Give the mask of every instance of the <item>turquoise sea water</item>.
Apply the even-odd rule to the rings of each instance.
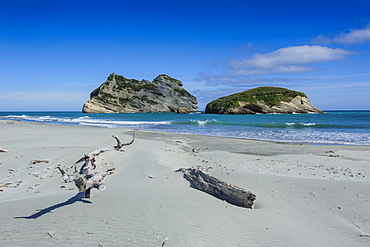
[[[250,115],[227,115],[205,114],[198,113],[190,114],[162,113],[144,113],[86,114],[78,112],[0,112],[0,120],[12,120],[34,122],[38,122],[48,124],[82,126],[90,126],[110,128],[124,127],[138,129],[168,132],[233,137],[274,141],[302,143],[327,144],[370,145],[370,111],[329,111],[321,114],[272,114]]]

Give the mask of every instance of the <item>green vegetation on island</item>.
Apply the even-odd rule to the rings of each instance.
[[[264,101],[266,105],[271,107],[278,104],[282,101],[289,101],[297,96],[308,97],[304,93],[277,87],[271,87],[263,86],[256,88],[252,89],[220,98],[213,101],[208,105],[212,106],[225,107],[225,108],[234,106],[239,108],[239,101],[245,102],[249,102],[252,104],[257,104],[258,101]]]
[[[283,88],[277,87],[269,87],[263,86],[227,96],[219,98],[207,104],[205,112],[207,113],[230,114],[244,114],[267,113],[291,113],[296,112],[305,113],[313,111],[314,112],[319,112],[320,110],[310,105],[308,98],[304,93]],[[302,97],[298,102],[291,102],[298,96]],[[286,103],[283,108],[281,104],[285,102],[290,104],[289,107]]]

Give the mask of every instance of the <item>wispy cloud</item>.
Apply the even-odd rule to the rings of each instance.
[[[328,45],[334,43],[345,45],[352,45],[361,44],[365,43],[370,42],[370,26],[369,24],[366,28],[362,29],[353,29],[346,33],[341,33],[338,35],[326,34],[328,35],[320,35],[316,37],[311,41],[314,43]]]
[[[209,72],[203,72],[199,73],[195,79],[195,81],[202,81],[206,82],[206,85],[211,86],[218,86],[222,85],[236,88],[237,87],[243,88],[248,87],[253,87],[253,86],[257,87],[263,85],[272,85],[281,86],[285,84],[287,85],[294,84],[311,81],[316,81],[319,79],[316,77],[294,77],[294,78],[274,76],[267,76],[263,78],[252,77],[250,76],[246,77],[237,75],[231,71],[226,72],[219,74],[213,74]]]
[[[262,54],[255,54],[252,58],[243,60],[233,59],[230,63],[230,68],[238,75],[250,76],[255,75],[278,74],[283,74],[302,73],[316,71],[319,69],[308,65],[310,65],[325,62],[342,61],[353,52],[346,50],[337,48],[337,49],[317,45],[313,46],[303,45],[305,46],[293,46],[279,49],[270,53]]]
[[[82,92],[64,91],[0,91],[0,111],[4,111],[23,110],[28,108],[35,110],[77,110],[81,109],[83,104],[89,99],[87,94]]]
[[[0,97],[1,101],[20,102],[43,102],[47,104],[49,102],[77,102],[86,100],[89,96],[84,93],[76,92],[69,92],[65,91],[61,92],[57,91],[0,91]]]
[[[238,52],[247,51],[252,51],[254,49],[252,43],[250,42],[242,46],[236,48],[237,53]]]
[[[271,84],[282,85],[282,83],[295,83],[311,80],[315,80],[318,78],[309,77],[293,78],[282,78],[281,75],[290,75],[300,73],[314,72],[322,69],[319,64],[330,62],[337,62],[346,60],[346,57],[354,53],[352,51],[336,48],[336,49],[328,47],[316,45],[312,46],[306,45],[301,46],[294,46],[282,48],[269,53],[261,54],[257,53],[248,59],[231,59],[227,65],[227,69],[225,71],[215,74],[209,71],[199,73],[196,80],[206,82],[207,85],[225,85],[237,87],[240,86],[257,86],[263,84]],[[261,79],[261,76],[266,77]]]
[[[67,83],[59,85],[58,88],[78,88],[91,87],[95,87],[93,86],[97,87],[98,85],[98,83],[87,83],[77,82],[73,82],[71,83]]]

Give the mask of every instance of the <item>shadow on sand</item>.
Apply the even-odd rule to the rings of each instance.
[[[76,195],[64,202],[59,203],[51,206],[44,209],[42,209],[35,213],[29,216],[19,217],[14,217],[14,219],[35,219],[40,217],[56,209],[78,202],[88,203],[92,203],[93,202],[84,199],[85,194],[86,193],[82,192],[77,194]]]

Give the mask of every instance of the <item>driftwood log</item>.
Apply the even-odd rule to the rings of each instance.
[[[252,206],[256,197],[253,193],[242,188],[233,185],[219,179],[215,177],[200,170],[193,168],[182,168],[176,171],[182,171],[184,174],[184,178],[190,182],[191,186],[197,189],[205,192],[222,200],[225,200],[231,204],[242,207],[248,208],[252,208]]]
[[[121,143],[117,136],[113,135],[112,137],[117,141],[117,145],[112,148],[108,148],[96,150],[92,152],[87,155],[86,154],[75,163],[75,173],[71,174],[67,174],[60,166],[57,167],[61,173],[62,177],[65,182],[74,182],[76,186],[79,190],[81,192],[85,191],[85,198],[90,198],[90,190],[94,187],[100,191],[104,191],[106,187],[102,182],[102,181],[105,176],[99,173],[93,173],[92,170],[96,168],[95,157],[103,153],[111,150],[115,150],[120,151],[123,146],[131,145],[135,139],[135,134],[134,134],[131,142],[124,144]],[[77,163],[84,162],[78,173],[77,171]]]

